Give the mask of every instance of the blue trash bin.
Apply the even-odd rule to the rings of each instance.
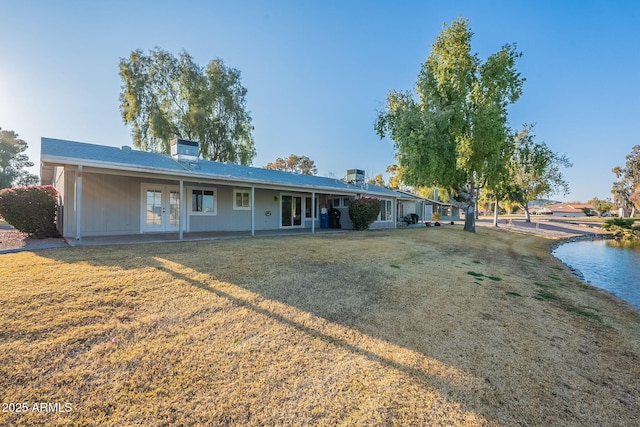
[[[320,227],[323,228],[328,228],[329,226],[329,216],[326,208],[322,208],[321,210],[320,219]]]

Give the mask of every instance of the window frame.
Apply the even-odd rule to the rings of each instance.
[[[391,199],[379,199],[379,200],[381,204],[381,208],[380,212],[378,216],[377,222],[392,222],[393,220],[393,200]],[[385,214],[390,211],[390,219],[383,219],[382,217],[383,209],[382,211],[382,206],[383,202],[385,205]]]
[[[190,187],[188,192],[189,196],[189,204],[188,202],[189,215],[210,216],[217,216],[217,205],[218,197],[217,188],[213,187]],[[204,191],[213,193],[213,211],[201,211],[193,210],[193,199],[195,191],[202,191],[204,196]]]
[[[312,208],[312,197],[310,196],[305,196],[304,202],[305,202],[304,214],[304,218],[307,219],[312,219],[312,217],[307,215],[309,214]],[[319,198],[317,195],[315,198],[315,210],[313,213],[313,219],[318,219],[319,203]]]
[[[251,194],[251,190],[249,189],[235,188],[233,190],[233,210],[251,210],[252,206]],[[238,206],[237,203],[237,198],[238,194],[244,194],[242,195],[247,194],[247,198],[248,202],[247,206]],[[244,202],[244,196],[242,196],[243,200]]]

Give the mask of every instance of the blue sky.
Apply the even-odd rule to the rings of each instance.
[[[320,175],[342,177],[348,168],[360,168],[373,177],[395,161],[392,140],[380,140],[372,128],[378,112],[383,109],[388,91],[411,89],[438,33],[460,15],[468,19],[474,35],[471,48],[483,59],[507,43],[516,43],[523,56],[516,66],[526,79],[523,96],[510,110],[510,126],[520,128],[523,123],[535,123],[536,140],[546,142],[554,151],[567,154],[575,166],[564,171],[572,193],[554,197],[566,201],[610,197],[613,166],[622,165],[633,146],[640,143],[640,133],[636,130],[640,111],[640,24],[640,1],[453,1],[177,1],[70,1],[0,0],[2,19],[0,42],[0,127],[17,132],[29,145],[28,156],[38,164],[41,136],[116,146],[131,145],[130,129],[124,126],[119,110],[120,79],[117,64],[133,50],[160,47],[177,55],[184,48],[202,67],[217,56],[241,72],[254,127],[257,155],[253,164],[257,167],[290,154],[306,155],[316,162]]]

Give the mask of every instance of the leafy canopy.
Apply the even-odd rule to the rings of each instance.
[[[514,135],[514,148],[512,156],[508,164],[510,169],[509,180],[516,188],[518,198],[512,197],[505,197],[510,201],[519,203],[526,207],[529,202],[545,196],[560,192],[566,195],[569,191],[569,186],[562,174],[561,168],[573,166],[566,155],[561,155],[554,152],[543,142],[535,142],[534,125],[524,125],[522,130]]]
[[[123,81],[122,91],[120,95],[120,109],[125,124],[131,125],[134,145],[143,150],[166,153],[170,153],[170,141],[175,138],[183,138],[200,142],[200,153],[203,158],[249,165],[256,154],[252,134],[251,117],[247,111],[245,98],[247,91],[240,82],[240,71],[225,66],[221,59],[212,60],[206,68],[199,67],[185,50],[177,58],[167,51],[156,48],[147,55],[141,50],[132,51],[129,58],[120,58],[120,75]]]
[[[273,162],[269,163],[263,167],[267,169],[284,171],[298,173],[309,175],[316,175],[318,172],[314,161],[306,156],[299,156],[292,154],[287,158],[278,158]]]
[[[28,144],[23,140],[18,138],[18,134],[13,131],[3,130],[0,127],[0,189],[16,186],[25,186],[34,185],[39,182],[39,177],[28,172],[24,169],[35,166],[24,152],[28,149]]]
[[[619,180],[613,183],[612,192],[614,197],[614,201],[618,206],[626,208],[632,207],[640,209],[640,145],[635,145],[632,150],[626,157],[626,162],[624,167],[617,166],[611,170]]]
[[[508,140],[507,107],[521,96],[524,80],[515,69],[515,62],[521,56],[514,45],[508,44],[482,62],[477,55],[471,53],[471,39],[473,34],[469,29],[467,20],[459,18],[441,32],[419,74],[414,95],[409,92],[392,91],[388,97],[386,109],[378,115],[375,127],[380,137],[389,136],[394,142],[398,164],[402,170],[404,183],[413,186],[438,186],[451,189],[465,200],[466,218],[465,230],[474,231],[473,212],[475,201],[475,189],[499,178],[505,166],[504,147]]]

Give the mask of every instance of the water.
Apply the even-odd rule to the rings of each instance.
[[[640,309],[640,245],[636,241],[632,244],[610,240],[597,240],[593,241],[582,241],[572,242],[560,245],[553,251],[553,255],[571,267],[578,270],[583,276],[585,281],[609,292],[628,302],[633,306]]]

